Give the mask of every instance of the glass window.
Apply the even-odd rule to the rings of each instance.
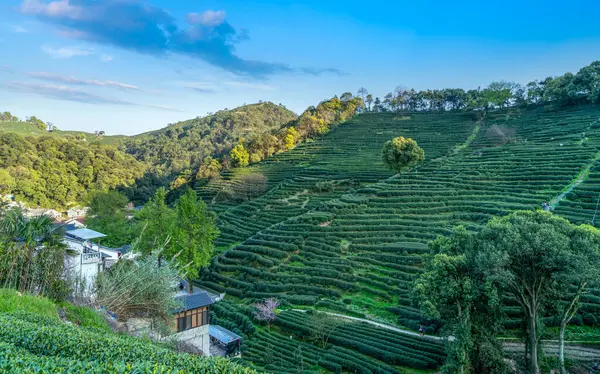
[[[181,317],[177,319],[177,328],[178,332],[184,331],[186,329],[185,326],[185,318]]]

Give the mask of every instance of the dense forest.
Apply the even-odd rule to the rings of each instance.
[[[277,132],[285,125],[297,118],[296,114],[279,105],[267,102],[248,105],[230,110],[223,110],[211,115],[177,123],[157,131],[138,135],[127,139],[124,145],[125,151],[151,167],[145,177],[137,183],[136,188],[127,190],[127,195],[132,199],[143,202],[152,196],[157,186],[171,183],[171,187],[176,188],[194,178],[201,164],[211,165],[212,160],[223,157],[227,158],[232,148],[241,141],[253,142]]]
[[[132,157],[114,147],[91,142],[91,143],[48,136],[38,137],[25,137],[12,133],[0,133],[0,194],[13,193],[16,199],[34,205],[48,207],[63,208],[83,201],[89,191],[113,189],[120,186],[129,186],[142,176],[145,166]]]

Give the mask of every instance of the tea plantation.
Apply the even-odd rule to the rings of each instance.
[[[164,346],[125,335],[117,335],[111,332],[101,331],[90,328],[81,328],[67,325],[57,318],[47,317],[31,312],[0,313],[0,372],[5,373],[188,373],[254,373],[252,369],[245,368],[225,359],[204,359],[193,355],[179,354]]]
[[[578,223],[591,223],[600,189],[600,107],[590,106],[563,110],[546,107],[529,110],[513,108],[489,112],[482,120],[474,113],[417,113],[402,115],[391,113],[371,113],[360,115],[338,127],[324,137],[245,169],[230,172],[221,183],[202,188],[199,192],[219,215],[221,253],[198,283],[204,287],[233,296],[232,300],[246,304],[257,299],[273,297],[297,308],[314,308],[382,320],[412,329],[424,320],[410,299],[411,283],[421,271],[423,253],[428,252],[427,242],[461,224],[473,231],[480,229],[492,216],[503,215],[518,209],[538,209],[543,201],[553,202],[554,212]],[[300,351],[308,367],[317,365],[336,372],[339,365],[373,365],[371,372],[392,372],[399,367],[430,368],[440,362],[440,346],[425,347],[422,340],[412,352],[414,342],[406,336],[396,336],[381,347],[400,343],[396,356],[389,347],[384,355],[377,351],[378,340],[386,335],[371,328],[354,326],[339,330],[327,350],[289,336],[302,337],[306,326],[297,312],[283,312],[272,330],[253,332],[247,343],[245,360],[263,368],[275,365],[282,368]],[[412,137],[425,151],[425,163],[397,176],[385,169],[380,159],[380,150],[384,142],[396,136]],[[219,193],[246,173],[261,173],[269,179],[269,189],[265,194],[240,204],[221,201]],[[600,314],[600,290],[582,299],[581,315]],[[428,334],[438,329],[435,321],[426,321]],[[265,353],[264,345],[273,347],[273,353]],[[507,299],[507,310],[511,316],[512,303]],[[600,216],[594,223],[600,227]]]

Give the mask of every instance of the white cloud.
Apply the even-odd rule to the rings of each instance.
[[[69,0],[64,0],[52,1],[49,3],[41,2],[38,0],[24,0],[20,8],[23,13],[38,14],[44,15],[48,17],[64,17],[76,20],[84,18],[86,15],[83,8],[71,5]]]
[[[198,25],[202,25],[208,27],[214,27],[219,25],[223,23],[227,14],[223,11],[216,11],[208,10],[201,13],[188,13],[187,18],[188,23]]]
[[[13,91],[36,95],[50,99],[67,101],[90,104],[103,105],[113,105],[136,106],[168,111],[179,111],[176,109],[168,106],[138,103],[113,97],[98,95],[63,85],[51,84],[44,84],[25,82],[7,82],[3,87]]]
[[[95,53],[94,49],[89,48],[71,47],[63,47],[55,48],[47,46],[43,46],[42,51],[49,55],[53,58],[58,59],[66,59],[78,56],[86,56],[91,55]]]
[[[226,85],[232,87],[251,89],[268,91],[272,91],[278,89],[275,87],[270,85],[258,83],[254,83],[238,81],[228,81],[223,83]]]
[[[109,62],[113,60],[113,57],[109,55],[105,54],[104,53],[101,57],[101,62],[105,62],[103,63]]]

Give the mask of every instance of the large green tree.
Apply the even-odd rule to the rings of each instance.
[[[142,225],[142,233],[139,240],[138,247],[141,252],[147,254],[157,249],[168,245],[173,229],[175,222],[175,212],[165,203],[166,191],[164,188],[159,188],[152,199],[148,201],[136,217]],[[159,253],[158,257],[160,262],[161,255]]]
[[[588,293],[592,286],[597,286],[600,280],[600,230],[588,225],[580,225],[582,226],[573,227],[570,236],[571,241],[570,245],[569,266],[557,279],[559,282],[554,305],[560,325],[559,328],[559,346],[558,353],[560,368],[562,374],[566,373],[565,364],[564,348],[566,327],[575,315],[579,309],[581,297]]]
[[[410,138],[405,138],[401,136],[388,141],[384,145],[381,152],[383,162],[392,170],[396,171],[398,173],[424,160],[424,151],[417,143],[417,142]]]
[[[177,201],[175,209],[176,213],[176,224],[172,232],[172,237],[165,255],[167,258],[176,261],[182,274],[185,278],[190,280],[190,288],[192,279],[197,278],[200,270],[209,264],[214,252],[213,241],[219,233],[216,224],[216,219],[214,213],[209,210],[203,200],[199,199],[193,190],[190,189]]]
[[[530,373],[536,374],[540,372],[538,361],[538,345],[541,335],[540,328],[543,308],[552,302],[557,289],[560,285],[559,279],[572,271],[571,262],[573,251],[573,243],[574,226],[564,219],[547,212],[520,211],[505,217],[492,219],[481,232],[478,239],[477,250],[480,263],[488,270],[489,277],[511,294],[520,306],[527,323],[528,341],[530,352]]]
[[[128,218],[125,210],[128,202],[127,198],[118,192],[114,191],[107,191],[105,192],[95,192],[90,195],[89,200],[89,205],[90,209],[86,221],[87,226],[91,229],[104,233],[108,236],[102,239],[102,244],[112,247],[118,247],[131,244],[138,234],[140,229],[135,221]]]
[[[425,316],[443,320],[448,334],[454,338],[449,341],[447,348],[448,354],[442,370],[446,373],[502,373],[506,371],[501,347],[496,338],[502,327],[499,298],[487,285],[486,271],[479,265],[477,257],[476,238],[462,227],[458,227],[450,237],[441,237],[430,243],[431,254],[426,262],[425,270],[415,282],[413,295]]]

